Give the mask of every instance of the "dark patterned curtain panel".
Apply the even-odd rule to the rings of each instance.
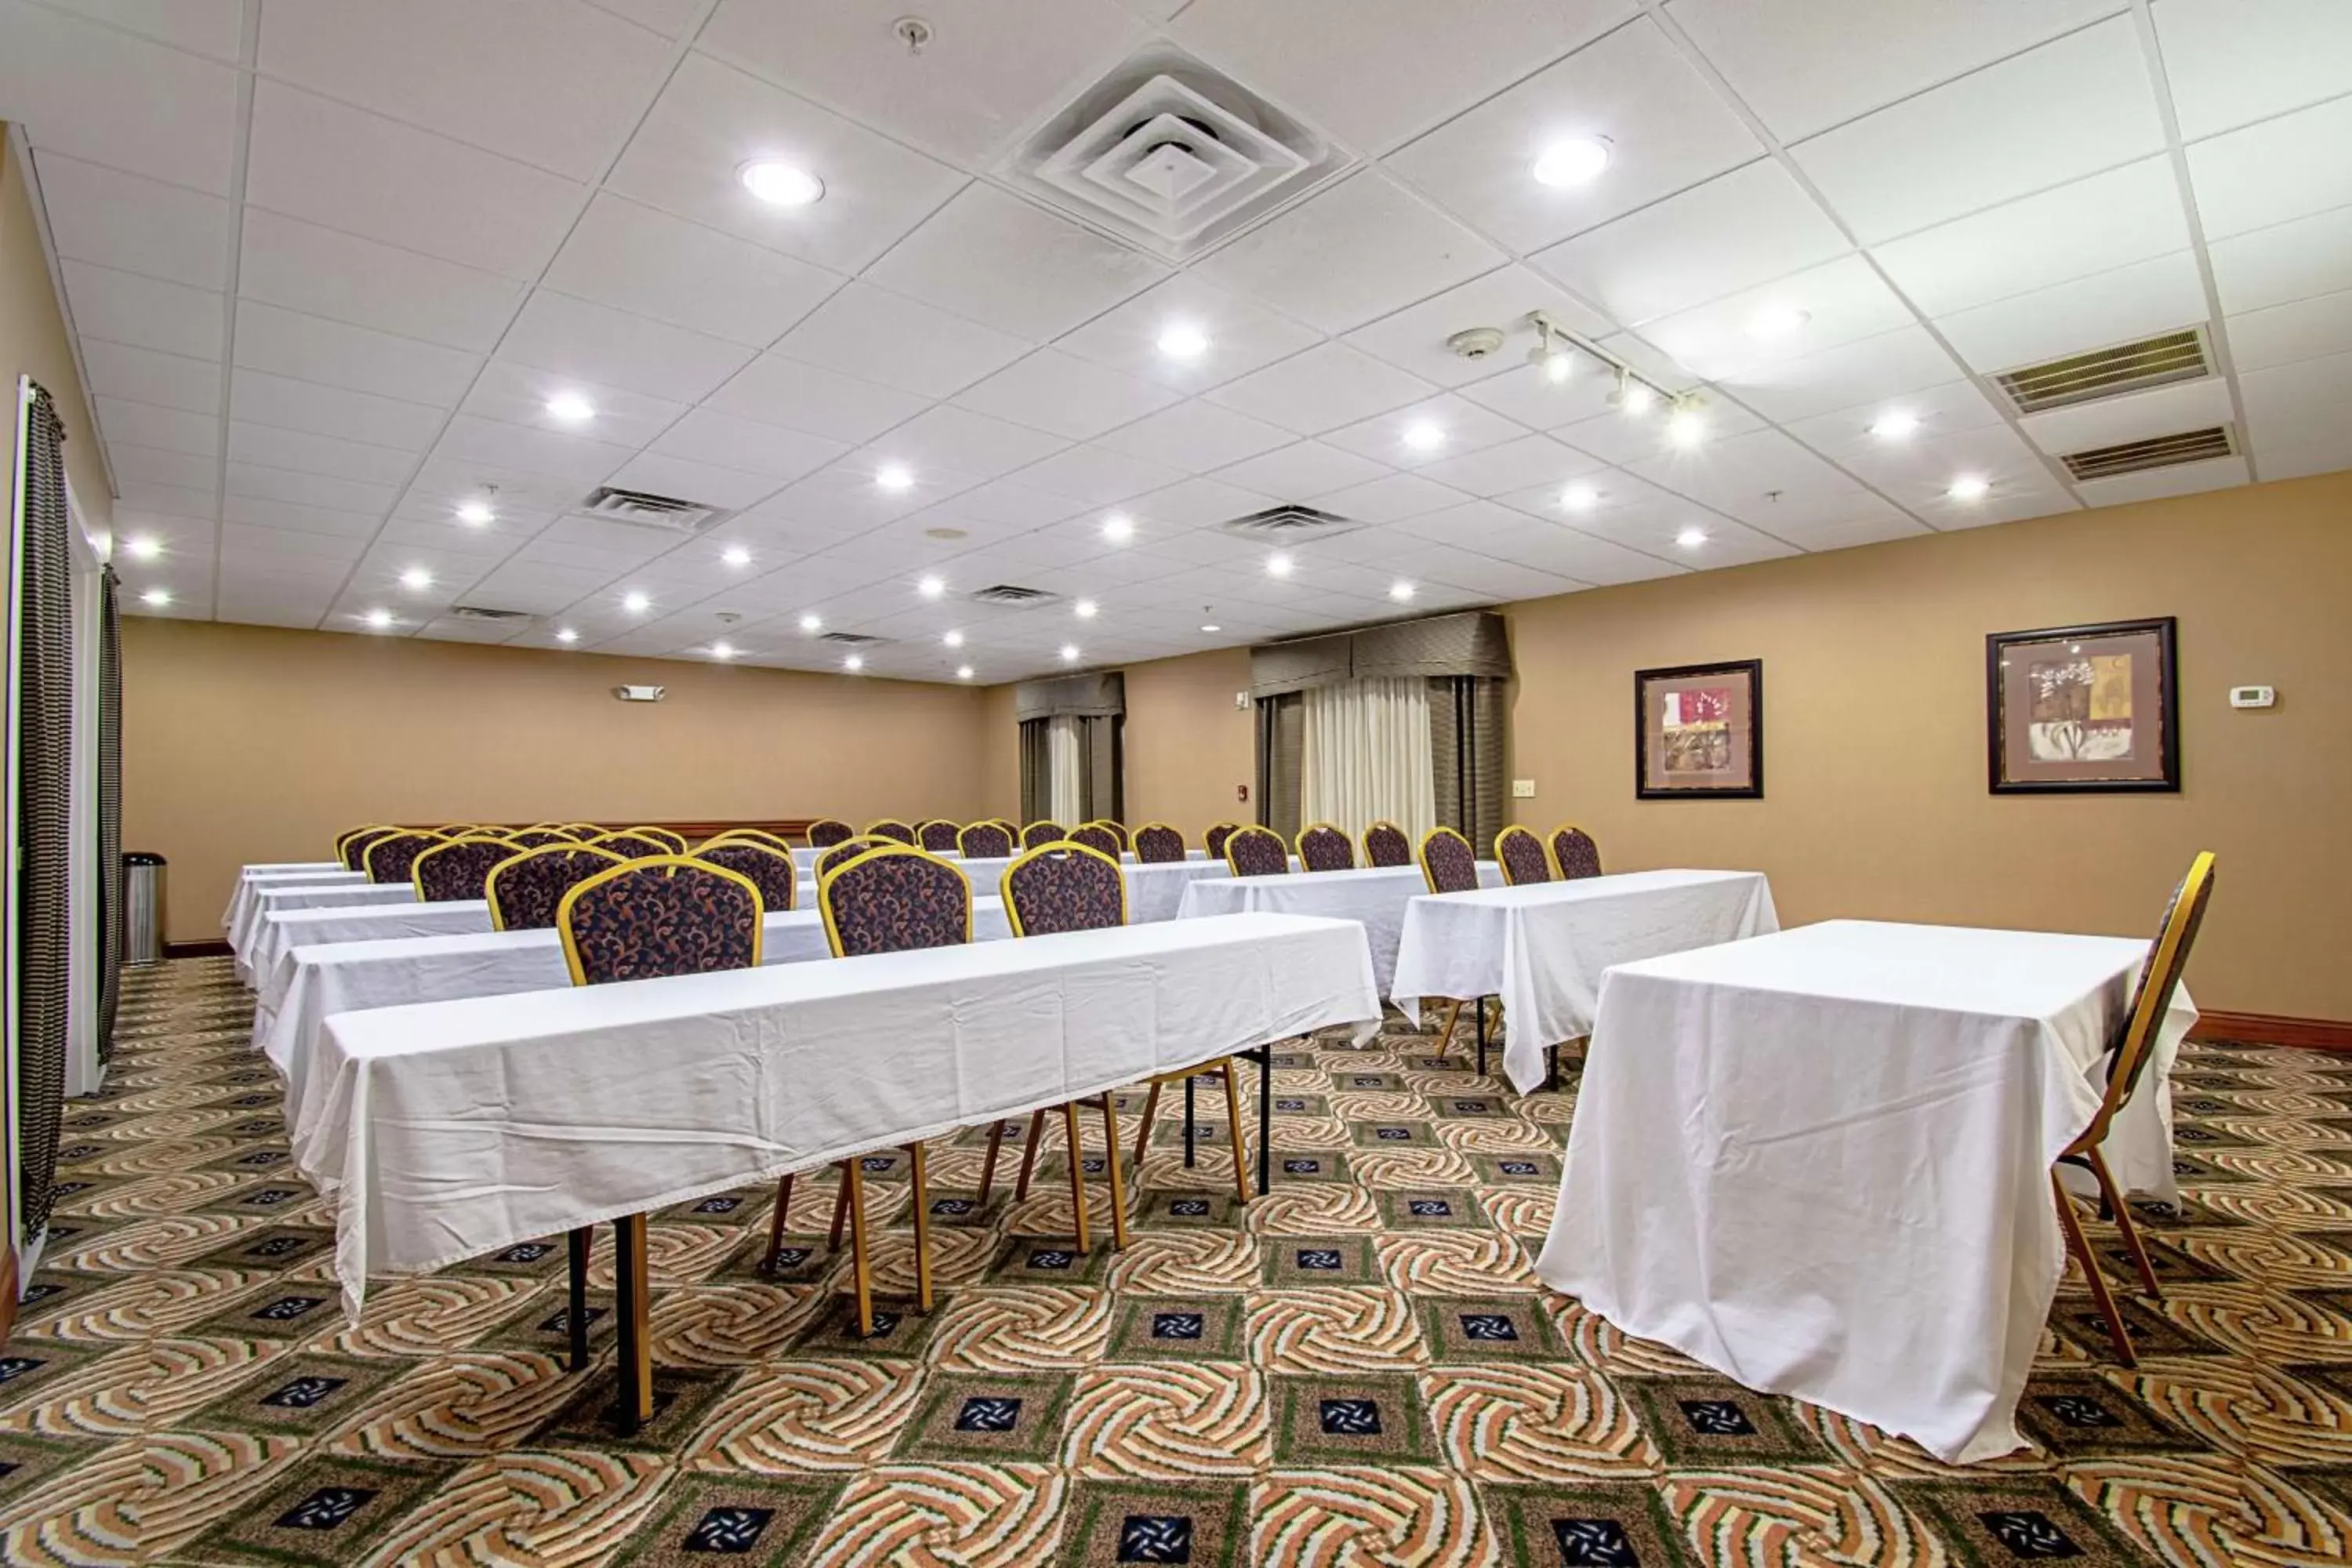
[[[100,890],[98,1052],[102,1063],[111,1059],[126,945],[121,845],[121,678],[119,581],[110,565],[103,571],[100,586],[98,760],[98,887]]]
[[[22,1226],[28,1237],[47,1227],[52,1205],[68,1037],[68,909],[73,670],[69,526],[62,447],[64,430],[48,395],[36,385],[21,408],[19,491],[24,509],[20,532],[18,676],[20,859],[15,889],[17,908],[19,1138]]]
[[[1022,826],[1045,819],[1050,812],[1050,761],[1049,720],[1042,718],[1023,720],[1019,725],[1020,817]]]
[[[1507,690],[1504,680],[1473,677],[1443,677],[1431,679],[1429,697],[1433,793],[1436,821],[1465,834],[1482,858],[1491,854],[1493,838],[1503,827],[1507,795],[1503,775]]]

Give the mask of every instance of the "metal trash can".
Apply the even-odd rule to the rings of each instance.
[[[127,852],[122,855],[125,963],[135,966],[160,963],[163,957],[165,858],[147,852]]]

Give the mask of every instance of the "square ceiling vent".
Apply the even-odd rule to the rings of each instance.
[[[1017,148],[1000,174],[1059,211],[1176,260],[1187,259],[1240,234],[1349,166],[1353,159],[1321,136],[1197,60],[1162,43],[1132,56]]]

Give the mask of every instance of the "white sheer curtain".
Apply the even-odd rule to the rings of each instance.
[[[1048,752],[1049,768],[1047,799],[1050,820],[1066,828],[1079,825],[1084,819],[1085,739],[1079,719],[1066,715],[1053,717],[1048,722]]]
[[[1302,821],[1329,821],[1358,838],[1370,822],[1386,818],[1415,839],[1436,825],[1427,681],[1415,679],[1366,679],[1307,689],[1303,693]]]

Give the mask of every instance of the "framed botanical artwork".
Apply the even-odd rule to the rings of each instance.
[[[1993,793],[2178,792],[2180,788],[2175,618],[2166,617],[1990,635],[1987,639],[1987,696],[1990,790]]]
[[[1763,700],[1760,659],[1635,671],[1636,794],[1638,799],[1722,798],[1754,799],[1763,796]]]

